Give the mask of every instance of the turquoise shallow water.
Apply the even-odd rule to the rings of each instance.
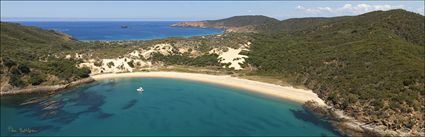
[[[157,78],[133,78],[129,79],[111,80],[100,81],[53,95],[40,102],[26,105],[18,105],[28,98],[24,96],[14,97],[2,97],[1,106],[1,135],[90,135],[194,135],[237,135],[268,136],[272,135],[313,136],[339,136],[329,126],[307,113],[300,104],[264,96],[241,90],[204,83],[181,80]],[[138,93],[135,89],[143,85],[145,93]]]

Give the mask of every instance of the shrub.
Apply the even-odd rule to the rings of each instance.
[[[109,62],[108,61],[107,66],[110,68],[115,65],[114,64],[111,60],[111,62]]]
[[[10,70],[11,75],[21,75],[22,74],[16,67],[12,67]]]
[[[134,68],[134,60],[132,60],[126,63],[132,68]]]
[[[21,80],[19,75],[11,75],[10,77],[9,84],[15,87],[21,87],[25,86],[24,82]]]
[[[18,68],[21,73],[28,74],[30,72],[30,68],[28,66],[21,64],[17,66],[19,67]]]
[[[77,74],[77,76],[81,78],[85,78],[91,76],[89,75],[91,72],[92,71],[88,68],[85,67],[83,68],[78,69]]]
[[[9,58],[3,58],[3,60],[2,61],[5,66],[9,68],[17,64],[12,60]]]
[[[94,62],[94,65],[98,67],[102,66],[103,61],[102,63],[102,61],[98,61]]]
[[[31,85],[38,85],[45,81],[45,76],[42,75],[38,73],[32,73],[31,72],[29,81]]]

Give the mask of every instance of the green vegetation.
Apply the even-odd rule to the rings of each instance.
[[[18,24],[12,23],[7,23],[1,22],[1,51],[0,66],[2,81],[9,78],[9,84],[15,87],[23,87],[29,85],[38,85],[49,79],[55,79],[54,77],[58,78],[54,83],[60,83],[63,81],[72,81],[81,78],[87,77],[90,72],[86,69],[76,67],[77,60],[56,58],[53,54],[81,47],[69,47],[69,45],[78,43],[70,37],[58,32],[40,29],[33,27],[24,27]]]
[[[76,65],[75,61],[66,59],[50,59],[46,66],[49,73],[50,74],[57,76],[62,79],[66,79],[75,80],[79,78],[84,78],[89,76],[90,72],[91,71],[87,68],[76,68],[75,65]]]
[[[136,67],[134,65],[134,61],[132,60],[126,63],[132,68]]]
[[[83,42],[77,41],[70,37],[64,34],[50,30],[45,30],[34,27],[23,26],[15,23],[11,23],[1,22],[1,44],[0,73],[3,78],[1,82],[5,81],[13,87],[20,88],[31,85],[44,85],[61,84],[65,83],[89,76],[90,71],[86,68],[78,68],[77,64],[81,63],[83,59],[94,59],[117,58],[123,55],[140,48],[146,49],[156,44],[165,43],[169,43],[176,47],[189,46],[194,46],[190,50],[195,50],[205,52],[217,47],[237,47],[239,43],[245,43],[250,39],[245,35],[234,33],[223,34],[223,36],[203,36],[188,38],[170,38],[157,40],[141,41],[119,41],[109,42],[95,41]],[[194,62],[192,63],[183,63],[176,60],[171,57],[165,57],[171,61],[164,61],[169,63],[194,65],[203,66],[218,66],[217,61],[212,59],[215,55],[205,55],[194,58],[190,58],[182,55],[180,59],[189,59],[185,62]],[[98,61],[93,64],[100,67],[104,62],[109,68],[116,66],[113,62],[105,62]],[[129,61],[128,65],[135,68],[135,64]],[[2,88],[2,91],[10,90],[10,88]],[[77,52],[79,57],[77,59]]]
[[[357,16],[348,16],[328,18],[304,18],[283,20],[283,21],[260,25],[257,26],[256,29],[263,32],[295,32],[300,31],[306,33],[314,31],[326,30],[331,29],[335,30],[340,29],[345,31],[354,33],[358,31],[357,29],[367,28],[371,29],[378,28],[382,28],[392,32],[396,35],[410,42],[421,45],[424,45],[424,40],[423,33],[424,35],[423,27],[423,23],[421,24],[424,20],[422,15],[415,13],[409,12],[402,10],[391,10],[389,11],[376,11],[364,14]]]
[[[145,50],[156,44],[167,43],[177,49],[182,47],[193,46],[188,49],[196,54],[183,54],[173,51],[168,56],[155,52],[149,60],[156,64],[163,63],[167,65],[180,66],[176,68],[166,68],[166,70],[184,70],[188,66],[194,67],[195,72],[201,68],[213,68],[218,71],[236,75],[242,75],[248,78],[261,79],[263,75],[269,78],[264,81],[288,82],[293,85],[302,85],[313,90],[328,103],[363,122],[380,124],[392,129],[411,129],[417,131],[425,124],[423,118],[425,87],[425,47],[424,16],[402,10],[392,10],[390,11],[378,11],[356,16],[351,16],[328,18],[313,18],[291,19],[281,21],[263,16],[241,16],[210,22],[229,27],[241,27],[248,26],[255,27],[257,34],[247,33],[226,33],[221,36],[207,36],[187,38],[170,38],[157,40],[122,42],[79,42],[61,33],[10,23],[1,23],[1,46],[0,73],[2,81],[7,80],[9,84],[15,87],[21,87],[32,85],[65,83],[89,76],[90,69],[75,67],[82,60],[73,58],[65,59],[65,55],[75,55],[75,53],[90,55],[93,59],[115,58],[140,48]],[[218,63],[217,54],[207,54],[212,48],[238,48],[239,44],[251,41],[250,50],[242,52],[248,56],[244,65],[252,70],[236,72],[220,68],[227,65]],[[94,65],[99,66],[105,63],[110,67],[116,66],[113,62],[99,62]],[[131,61],[127,64],[133,68],[138,64]]]
[[[32,85],[38,85],[44,82],[46,80],[43,78],[47,77],[40,73],[31,73],[30,76],[29,83]]]
[[[380,11],[352,17],[320,18],[318,22],[313,22],[309,19],[299,21],[310,25],[301,28],[273,33],[271,32],[255,35],[250,51],[246,53],[249,57],[246,63],[252,65],[258,69],[254,74],[259,75],[277,75],[295,84],[302,84],[311,89],[330,104],[367,123],[376,123],[380,124],[391,122],[396,123],[388,127],[393,129],[410,128],[401,121],[409,121],[414,120],[418,124],[424,124],[419,115],[414,115],[423,112],[425,78],[424,29],[424,17],[420,15],[401,10],[393,10],[385,12]],[[389,115],[397,112],[397,116]],[[365,114],[359,116],[359,111]]]
[[[266,24],[279,22],[279,20],[265,16],[259,15],[252,15],[250,16],[236,16],[224,19],[219,20],[207,21],[208,23],[217,24],[221,24],[222,26],[231,27],[235,27],[250,26]]]
[[[212,35],[210,36],[197,36],[189,38],[170,38],[155,40],[151,40],[147,41],[140,46],[144,47],[148,47],[152,45],[159,44],[168,43],[176,47],[185,46],[190,46],[194,48],[189,49],[190,51],[194,50],[198,50],[202,52],[207,52],[214,48],[224,47],[239,48],[239,44],[244,43],[245,43],[251,40],[251,38],[249,34],[234,33],[226,33],[219,36]]]
[[[107,65],[110,69],[112,67],[115,66],[113,62],[108,62]]]
[[[218,67],[221,65],[220,64],[217,58],[218,58],[218,55],[216,54],[207,54],[199,56],[194,57],[190,57],[190,56],[191,55],[187,54],[167,55],[167,56],[160,53],[154,53],[152,57],[152,61],[155,63],[159,62],[160,61],[164,63],[166,64],[164,65],[184,65],[201,67],[214,66]]]

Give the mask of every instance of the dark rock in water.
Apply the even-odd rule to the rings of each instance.
[[[104,96],[97,94],[93,92],[81,92],[78,97],[72,100],[73,101],[77,103],[74,105],[81,106],[88,106],[90,112],[97,111],[100,106],[101,106],[106,102],[104,101],[105,97]]]
[[[32,104],[41,102],[47,100],[49,96],[46,96],[42,97],[37,97],[29,99],[24,102],[20,104],[22,106]]]
[[[55,110],[59,109],[63,107],[63,103],[60,101],[49,101],[48,103],[44,104],[42,104],[43,108],[43,110]]]
[[[107,82],[102,84],[103,85],[107,87],[109,88],[107,89],[113,89],[117,84],[117,82],[113,80],[111,80]]]
[[[320,127],[321,121],[312,114],[306,111],[302,110],[296,110],[290,109],[291,113],[298,119],[312,123],[316,125],[319,125]]]
[[[48,111],[44,113],[43,113],[42,117],[48,118],[53,117],[58,114],[58,111]]]
[[[77,97],[69,99],[65,101],[61,100],[55,100],[55,98],[49,98],[37,103],[26,104],[20,112],[24,114],[27,113],[32,116],[40,119],[41,120],[52,120],[57,123],[66,124],[70,123],[78,118],[81,115],[79,114],[97,112],[101,114],[98,118],[106,118],[112,116],[112,114],[108,114],[100,111],[100,106],[104,105],[104,96],[97,94],[93,92],[80,92]],[[66,102],[75,102],[75,106],[83,106],[88,108],[80,112],[72,113],[73,112],[68,112],[62,109]]]
[[[290,110],[294,116],[298,119],[300,119],[304,121],[312,123],[316,125],[330,130],[334,132],[334,134],[341,135],[335,128],[330,121],[325,118],[327,117],[324,117],[318,116],[308,110],[294,110],[290,109]]]
[[[330,117],[327,117],[331,115],[328,109],[324,107],[320,107],[316,102],[310,102],[310,101],[303,104],[303,108],[312,114],[319,117],[324,118],[328,118]]]
[[[309,101],[304,104],[303,103],[304,112],[293,112],[296,117],[304,118],[307,121],[309,121],[317,125],[330,129],[334,129],[333,131],[337,134],[344,136],[356,135],[358,134],[354,134],[348,133],[347,132],[343,130],[342,131],[340,126],[338,124],[343,121],[342,120],[337,118],[333,113],[332,110],[324,106],[320,106],[317,102]],[[317,117],[314,120],[306,117]],[[302,113],[306,113],[307,114],[302,114]]]
[[[121,108],[124,110],[128,109],[132,107],[136,104],[138,100],[134,99],[130,101],[127,103],[128,104]]]
[[[75,120],[79,117],[79,114],[77,113],[71,113],[63,111],[62,110],[59,114],[54,117],[53,117],[55,122],[61,123],[64,124],[68,124]]]
[[[126,25],[122,25],[121,28],[125,28],[124,29],[129,27]]]
[[[100,112],[100,114],[96,117],[100,119],[105,119],[110,117],[114,115],[109,113]]]

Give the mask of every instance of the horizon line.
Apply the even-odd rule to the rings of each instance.
[[[147,18],[31,18],[33,17],[29,18],[23,17],[24,18],[18,17],[2,17],[1,16],[0,21],[35,21],[39,22],[48,21],[198,21],[200,20],[190,19],[157,19],[151,18],[153,19]]]
[[[277,17],[273,17],[264,15],[256,14],[244,14],[242,15],[235,15],[223,17],[217,17],[205,18],[193,19],[183,18],[179,19],[170,17],[170,18],[119,18],[90,18],[70,17],[65,17],[67,18],[59,17],[0,17],[1,22],[2,21],[197,21],[216,20],[223,19],[238,16],[255,16],[257,15],[264,16],[280,20],[283,20],[293,18],[305,18],[303,17],[285,16]],[[310,16],[305,16],[308,17]]]

